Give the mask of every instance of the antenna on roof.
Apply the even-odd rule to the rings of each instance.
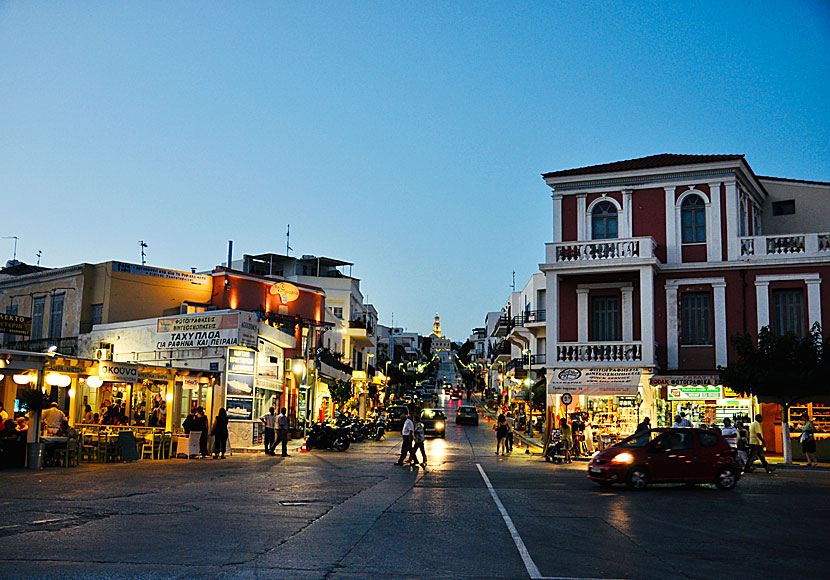
[[[286,242],[286,256],[290,255],[289,254],[289,251],[294,249],[290,246],[290,224],[287,225]]]
[[[19,238],[18,236],[7,236],[2,239],[14,239],[14,244],[13,261],[16,262],[17,243]]]
[[[515,269],[512,273],[512,289],[515,293],[515,287],[516,289],[515,282]]]
[[[141,253],[141,265],[145,265],[146,261],[146,255],[144,249],[148,247],[148,244],[147,244],[142,240],[139,241]]]

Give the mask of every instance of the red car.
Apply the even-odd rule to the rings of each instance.
[[[732,489],[739,479],[741,470],[728,443],[718,432],[691,428],[659,428],[633,435],[595,455],[589,463],[588,478],[602,485],[625,483],[632,489],[643,489],[649,483],[673,482],[694,483],[715,483],[720,489]]]

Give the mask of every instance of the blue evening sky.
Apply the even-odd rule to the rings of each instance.
[[[544,243],[551,241],[551,199],[540,173],[661,153],[744,154],[757,174],[830,182],[830,2],[815,0],[731,2],[608,1],[550,2],[26,2],[0,2],[0,191],[3,213],[0,236],[19,235],[18,259],[55,266],[115,259],[140,263],[139,240],[147,241],[148,264],[177,269],[209,269],[225,260],[231,238],[236,253],[284,252],[286,224],[291,224],[293,254],[316,254],[354,262],[353,274],[385,323],[428,334],[436,310],[449,337],[462,341],[508,298],[513,270],[520,288],[544,258]],[[0,258],[12,258],[12,240],[0,240]]]

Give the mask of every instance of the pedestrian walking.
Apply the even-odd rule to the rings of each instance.
[[[514,418],[512,412],[507,412],[505,421],[507,425],[507,430],[506,441],[507,453],[512,453],[513,448],[514,436]]]
[[[591,421],[586,421],[584,431],[583,431],[586,449],[587,454],[590,456],[594,455],[595,449],[593,437],[593,429]]]
[[[722,435],[735,453],[737,451],[738,441],[738,431],[736,427],[732,425],[732,420],[728,417],[723,420],[723,427],[721,430]]]
[[[411,454],[414,426],[413,421],[409,418],[409,414],[407,410],[403,410],[401,414],[405,419],[401,432],[402,436],[402,442],[400,458],[394,465],[403,465],[407,455]]]
[[[560,417],[560,429],[562,436],[562,448],[564,452],[564,462],[568,463],[572,462],[571,455],[572,446],[573,442],[572,437],[572,430],[565,417]]]
[[[226,411],[224,408],[220,408],[218,413],[214,420],[211,432],[214,437],[214,446],[213,450],[214,454],[214,459],[224,459],[225,457],[226,445],[228,437],[228,416]]]
[[[427,458],[424,445],[425,439],[425,428],[419,417],[416,415],[413,422],[414,426],[413,433],[413,443],[410,458],[410,465],[418,465],[417,456],[417,451],[420,449],[423,461],[422,461],[421,465],[426,466]]]
[[[764,449],[765,443],[762,432],[762,426],[761,422],[763,418],[761,414],[756,414],[754,422],[750,425],[749,432],[749,447],[750,449],[745,472],[750,472],[754,470],[752,466],[756,458],[760,460],[767,473],[773,473],[775,469],[769,466],[764,455]]]
[[[276,445],[275,436],[275,430],[277,417],[275,413],[275,407],[271,406],[268,413],[263,415],[259,420],[264,424],[264,451],[266,455],[275,455],[274,449]]]
[[[493,428],[496,433],[497,442],[496,455],[503,454],[501,455],[506,455],[506,442],[508,429],[505,414],[499,414],[497,421]]]
[[[802,433],[800,439],[802,450],[807,460],[807,467],[817,467],[818,463],[816,457],[815,427],[807,414],[805,414],[803,418],[805,422],[802,428]]]
[[[281,451],[281,457],[288,457],[287,449],[288,433],[288,421],[286,413],[287,409],[285,408],[281,408],[276,423],[276,433],[277,437],[275,443],[275,448],[280,442],[282,446]]]
[[[649,431],[651,427],[650,424],[650,417],[645,417],[638,425],[634,433],[637,434]]]
[[[192,430],[196,432],[200,432],[200,454],[203,459],[209,455],[208,447],[208,443],[209,429],[208,420],[205,414],[203,407],[199,406],[197,408]]]

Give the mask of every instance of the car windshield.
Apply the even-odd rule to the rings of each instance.
[[[441,410],[431,409],[427,409],[422,412],[421,417],[423,419],[441,419],[445,418],[443,413]]]
[[[635,448],[643,447],[661,435],[661,431],[650,431],[637,434],[630,436],[617,444],[618,447]]]

